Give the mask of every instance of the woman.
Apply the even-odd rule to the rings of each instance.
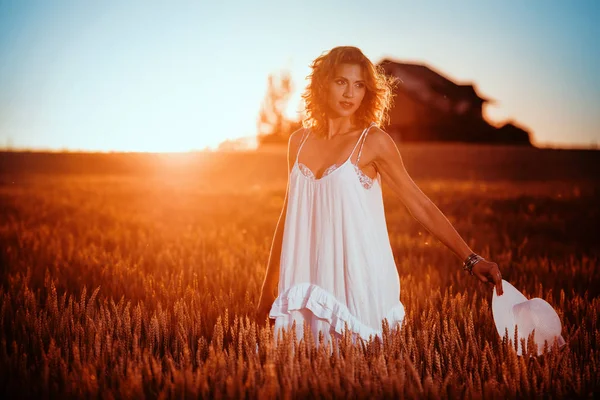
[[[381,186],[382,178],[407,207],[411,215],[448,247],[463,263],[463,267],[481,281],[496,285],[497,293],[502,294],[501,274],[496,263],[484,259],[472,251],[441,212],[412,181],[404,167],[399,151],[390,136],[378,127],[385,122],[392,97],[391,80],[356,47],[336,47],[314,60],[307,90],[303,95],[307,112],[303,127],[290,136],[288,146],[288,185],[281,215],[276,229],[256,315],[259,322],[269,313],[277,340],[281,329],[290,329],[295,320],[298,340],[303,337],[303,324],[306,320],[316,339],[321,331],[327,343],[333,337],[340,338],[346,324],[352,332],[353,340],[358,337],[368,340],[371,335],[380,336],[382,320],[386,317],[391,328],[402,323],[405,313],[400,297],[400,282],[390,244],[385,220]]]

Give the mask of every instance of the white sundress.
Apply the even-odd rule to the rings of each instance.
[[[327,344],[332,337],[340,339],[346,322],[352,333],[353,342],[358,337],[368,341],[370,335],[381,337],[382,319],[387,318],[391,329],[402,324],[405,314],[404,307],[400,300],[400,282],[389,239],[385,218],[380,175],[373,179],[363,173],[358,166],[361,151],[369,129],[374,123],[362,132],[349,157],[340,165],[335,164],[326,169],[322,177],[317,179],[309,168],[299,161],[300,151],[311,131],[307,130],[299,147],[295,162],[290,174],[288,200],[281,252],[278,294],[270,310],[269,317],[275,319],[274,334],[277,343],[281,329],[290,329],[295,320],[298,341],[303,337],[303,320],[307,321],[318,345],[318,331],[323,332]],[[351,159],[360,142],[361,146],[354,163]]]

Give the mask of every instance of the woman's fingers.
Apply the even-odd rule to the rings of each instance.
[[[502,281],[501,276],[498,272],[498,277],[499,277],[496,283],[496,291],[498,295],[502,295],[503,293]]]
[[[500,272],[499,268],[497,264],[493,262],[485,260],[482,260],[475,265],[474,270],[476,274],[480,281],[484,282],[496,287],[496,291],[498,295],[503,295],[502,284],[502,276]],[[479,266],[479,268],[475,267]]]
[[[503,294],[502,281],[502,276],[498,267],[495,263],[494,266],[491,271],[492,278],[493,282],[496,286],[496,292],[499,296]]]

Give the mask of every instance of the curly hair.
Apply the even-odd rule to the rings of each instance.
[[[303,127],[310,129],[320,136],[325,136],[327,129],[327,94],[329,82],[333,79],[337,66],[344,63],[349,64],[357,64],[361,66],[365,79],[366,92],[361,104],[353,116],[353,121],[357,126],[365,127],[374,121],[379,127],[388,122],[388,112],[392,105],[395,80],[386,75],[382,67],[373,64],[357,47],[349,46],[340,46],[332,49],[316,58],[311,64],[312,71],[307,77],[309,82],[303,95],[305,115],[302,122]]]

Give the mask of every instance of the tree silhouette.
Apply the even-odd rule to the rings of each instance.
[[[260,144],[269,143],[276,143],[287,142],[293,122],[286,119],[284,113],[293,90],[293,85],[289,71],[284,70],[278,75],[270,74],[268,78],[268,84],[267,91],[260,110],[258,120],[258,140]]]

